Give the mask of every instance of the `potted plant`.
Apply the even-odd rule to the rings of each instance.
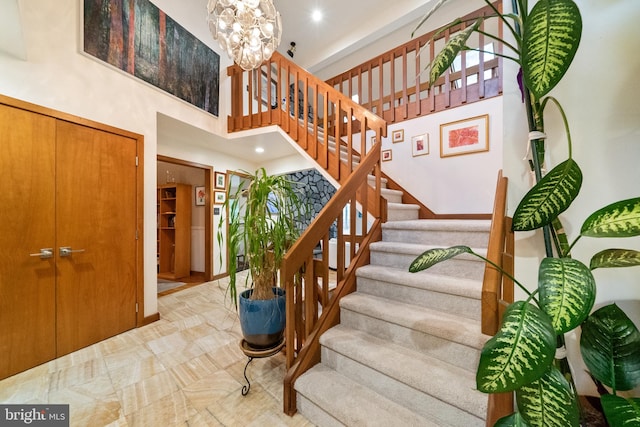
[[[278,271],[285,254],[300,235],[301,222],[297,220],[304,215],[304,207],[293,183],[283,175],[268,175],[263,167],[252,174],[227,198],[223,206],[228,211],[228,224],[226,238],[223,232],[225,217],[221,218],[217,239],[221,250],[226,242],[228,260],[229,294],[239,312],[240,321],[245,341],[251,348],[264,349],[278,345],[282,339],[285,325],[285,306],[284,289],[277,287]],[[238,256],[241,252],[250,269],[246,277],[247,290],[237,293]]]
[[[592,269],[640,266],[640,251],[628,249],[608,249],[594,254],[588,265],[571,256],[571,250],[582,237],[617,238],[640,236],[640,197],[615,202],[601,208],[584,219],[578,235],[570,245],[559,218],[578,196],[583,178],[581,169],[573,158],[568,122],[560,103],[548,94],[564,76],[576,53],[582,33],[582,21],[579,9],[573,0],[538,0],[530,10],[528,0],[514,0],[514,13],[502,14],[489,1],[485,0],[494,10],[494,16],[472,21],[449,40],[430,65],[430,81],[435,82],[449,67],[461,50],[475,50],[466,45],[470,35],[477,31],[500,42],[511,52],[500,56],[515,61],[521,68],[521,89],[527,112],[531,143],[532,167],[538,181],[519,203],[513,215],[513,231],[543,230],[546,256],[539,265],[537,286],[532,289],[512,278],[528,297],[524,300],[515,302],[507,308],[498,332],[483,348],[476,376],[478,390],[488,393],[516,392],[517,411],[497,423],[506,426],[580,425],[580,416],[577,398],[569,371],[561,371],[555,366],[564,366],[555,358],[558,341],[562,345],[565,333],[581,327],[580,349],[583,360],[602,391],[601,402],[607,420],[611,426],[638,425],[640,418],[640,399],[619,393],[640,385],[640,332],[624,312],[613,303],[593,311],[596,285]],[[544,115],[547,104],[557,105],[565,127],[569,157],[543,175],[545,142]],[[415,273],[463,253],[472,254],[499,268],[466,246],[430,249],[415,259],[409,270]],[[481,30],[481,20],[498,18],[516,42],[509,43]],[[440,0],[417,25],[421,25],[447,0]],[[460,24],[459,20],[447,26],[452,28]]]

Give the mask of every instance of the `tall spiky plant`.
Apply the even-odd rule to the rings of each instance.
[[[548,95],[566,73],[577,51],[582,31],[582,21],[579,9],[574,0],[538,0],[530,10],[527,0],[514,0],[514,13],[502,14],[488,0],[484,1],[493,8],[494,16],[479,18],[450,39],[430,64],[431,85],[448,69],[462,50],[474,50],[466,45],[471,33],[478,32],[496,40],[509,52],[500,55],[517,63],[521,68],[528,127],[533,137],[531,142],[532,162],[537,182],[519,203],[513,218],[513,231],[544,229],[546,258],[540,263],[537,287],[532,291],[512,277],[514,281],[528,296],[527,300],[514,302],[506,310],[499,331],[483,348],[477,372],[477,388],[485,393],[516,392],[517,412],[499,421],[499,425],[574,426],[579,425],[579,412],[575,390],[555,366],[556,344],[563,341],[564,333],[582,326],[581,354],[593,377],[611,389],[601,400],[607,419],[612,426],[640,425],[640,399],[619,397],[619,391],[632,389],[640,384],[640,333],[631,320],[613,303],[592,313],[596,290],[596,283],[591,271],[597,268],[640,266],[640,252],[626,249],[605,250],[593,256],[589,266],[571,257],[570,250],[583,237],[613,237],[618,238],[640,236],[640,197],[613,203],[595,212],[584,221],[579,236],[569,246],[558,218],[578,196],[582,183],[582,171],[572,156],[571,138],[566,116],[558,100]],[[569,157],[543,176],[544,143],[544,111],[549,102],[558,108],[566,131]],[[410,271],[417,272],[462,253],[469,253],[489,261],[465,246],[427,250],[412,263]],[[511,43],[480,30],[483,19],[499,19],[516,42]],[[419,27],[447,0],[440,0],[419,23]],[[444,28],[456,27],[461,21],[456,20]]]
[[[228,210],[228,228],[225,236],[224,217],[222,217],[217,238],[219,247],[223,248],[226,240],[228,260],[228,272],[230,276],[229,291],[231,298],[237,306],[237,255],[242,247],[251,274],[246,277],[251,281],[253,288],[251,299],[270,299],[274,297],[272,287],[277,286],[277,274],[281,263],[287,251],[300,235],[302,221],[297,221],[308,213],[293,182],[283,175],[268,175],[264,168],[260,168],[253,174],[247,176],[248,185],[241,183],[234,194],[229,195],[223,207]]]

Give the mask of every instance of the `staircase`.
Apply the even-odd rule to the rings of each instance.
[[[484,262],[474,257],[459,257],[420,273],[409,273],[408,268],[413,259],[428,248],[465,244],[482,254],[486,253],[490,224],[489,220],[418,220],[414,206],[405,206],[400,203],[398,192],[382,189],[382,195],[389,200],[389,221],[382,226],[382,241],[370,244],[371,256],[370,264],[357,269],[357,291],[340,299],[340,323],[320,336],[321,362],[299,377],[295,383],[298,411],[318,426],[361,425],[402,426],[484,426],[486,413],[487,396],[475,390],[475,372],[481,348],[489,337],[480,333],[480,302]]]

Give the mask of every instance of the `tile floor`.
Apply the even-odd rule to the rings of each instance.
[[[226,281],[220,280],[191,287],[159,297],[158,304],[161,320],[141,328],[132,330],[0,381],[0,403],[61,403],[70,405],[71,426],[313,426],[300,413],[291,418],[282,412],[282,382],[285,361],[282,353],[269,358],[253,359],[247,373],[251,381],[251,390],[245,398],[240,394],[244,381],[243,372],[247,359],[238,346],[241,334],[236,314],[225,295]]]

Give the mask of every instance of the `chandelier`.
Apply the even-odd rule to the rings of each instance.
[[[208,18],[209,28],[214,38],[227,53],[229,57],[244,70],[251,70],[259,67],[262,62],[269,59],[280,43],[281,37],[281,20],[279,12],[276,10],[272,0],[208,0]]]

